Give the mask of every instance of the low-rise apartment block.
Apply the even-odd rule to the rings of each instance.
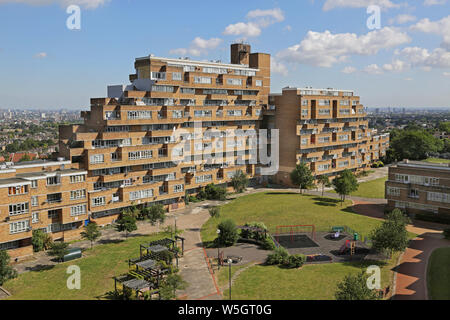
[[[78,237],[82,227],[88,218],[86,171],[79,169],[69,161],[61,159],[54,161],[39,160],[26,162],[4,164],[0,169],[0,250],[7,249],[12,257],[18,257],[32,254],[31,238],[33,230],[41,229],[50,235],[55,240],[70,240]]]
[[[287,87],[283,89],[281,94],[271,94],[265,120],[269,128],[275,128],[279,129],[280,142],[279,146],[280,162],[279,172],[275,177],[275,182],[286,185],[291,185],[289,174],[298,163],[306,163],[315,176],[326,175],[333,177],[343,170],[348,169],[355,171],[363,170],[384,155],[389,145],[389,134],[377,135],[375,130],[369,128],[365,110],[359,96],[355,96],[353,91],[330,89],[296,88]]]
[[[450,215],[450,167],[445,164],[437,164],[405,160],[395,166],[389,167],[389,175],[386,184],[385,196],[388,201],[387,206],[388,211],[398,208],[410,214],[422,213],[441,214]]]

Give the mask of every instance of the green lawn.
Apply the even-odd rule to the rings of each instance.
[[[269,266],[259,265],[251,267],[240,274],[232,287],[232,299],[241,300],[330,300],[334,299],[334,295],[337,285],[346,275],[358,273],[370,264],[377,264],[372,262],[366,262],[366,264],[356,262],[354,263],[338,263],[326,264],[306,265],[299,269],[291,269],[281,268],[277,266]],[[393,276],[391,269],[394,265],[398,255],[394,255],[387,265],[382,266],[381,279],[383,288],[390,284]],[[227,270],[221,270],[218,278],[223,278],[227,277]],[[228,289],[223,292],[223,297],[228,297],[229,293]]]
[[[379,198],[384,199],[385,197],[385,182],[387,181],[387,177],[383,177],[385,178],[381,178],[365,182],[360,183],[357,191],[354,192],[350,195],[354,196],[368,198]],[[331,193],[335,193],[334,189],[333,191],[332,189]]]
[[[325,198],[309,195],[300,195],[297,193],[275,192],[263,192],[240,197],[221,207],[221,213],[220,218],[211,218],[203,225],[201,233],[203,242],[208,242],[214,240],[216,236],[217,225],[223,220],[231,218],[239,225],[245,224],[247,222],[263,222],[269,229],[273,231],[277,225],[287,225],[314,224],[317,230],[330,230],[331,227],[337,225],[346,225],[363,234],[368,235],[372,229],[378,226],[381,222],[375,219],[368,217],[359,215],[351,212],[351,202],[347,201],[342,205],[335,199]]]
[[[435,300],[450,300],[450,275],[449,271],[450,261],[450,248],[439,248],[432,252],[430,259],[428,263],[427,278],[428,292],[430,299]]]
[[[114,290],[114,281],[111,277],[119,275],[128,271],[128,266],[127,259],[139,257],[139,244],[170,236],[171,235],[161,233],[156,235],[146,236],[129,237],[128,240],[117,243],[104,244],[96,246],[91,250],[86,251],[83,258],[64,263],[59,264],[48,270],[42,271],[33,271],[22,274],[17,278],[6,282],[3,287],[9,291],[12,295],[9,299],[30,300],[28,299],[41,300],[79,300],[102,299],[107,292]],[[66,285],[67,279],[70,275],[66,273],[67,267],[71,265],[76,265],[80,267],[81,273],[81,290],[69,290]]]
[[[433,158],[429,158],[425,160],[423,160],[424,162],[437,163],[450,163],[450,160],[449,159]]]

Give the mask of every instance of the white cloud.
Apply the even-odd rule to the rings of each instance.
[[[450,72],[443,72],[443,75],[446,76],[450,77]]]
[[[329,31],[319,32],[309,31],[304,39],[298,44],[281,51],[277,55],[278,58],[285,61],[323,67],[330,67],[337,63],[342,62],[347,60],[348,56],[353,55],[369,56],[377,54],[380,50],[392,48],[411,41],[410,37],[405,33],[393,28],[386,27],[380,30],[376,30],[360,36],[353,33],[348,33],[334,34]]]
[[[447,0],[425,0],[423,4],[425,6],[442,5],[446,4]]]
[[[169,53],[172,54],[184,56],[188,54],[194,56],[199,56],[207,54],[211,50],[215,49],[222,43],[222,39],[216,38],[212,38],[208,40],[204,39],[200,37],[196,37],[191,43],[189,48],[181,48],[170,50]]]
[[[389,20],[389,24],[404,24],[409,22],[413,22],[417,20],[418,19],[414,16],[407,14],[400,14],[396,16],[396,17]]]
[[[0,0],[0,4],[12,3],[27,4],[39,6],[44,5],[58,4],[62,7],[65,8],[71,5],[78,5],[86,9],[95,9],[111,1],[112,0]]]
[[[376,64],[373,64],[369,65],[363,69],[363,72],[365,72],[369,74],[382,74],[383,72],[383,70]]]
[[[397,59],[395,59],[392,63],[383,65],[383,70],[390,72],[402,72],[410,68],[409,64],[404,61]]]
[[[350,74],[354,73],[358,71],[355,67],[349,66],[345,67],[345,68],[341,70],[341,72],[346,74]]]
[[[288,70],[286,66],[282,63],[278,61],[275,57],[271,57],[271,72],[280,74],[284,76],[287,76],[288,74]]]
[[[421,20],[414,25],[409,28],[414,31],[418,31],[426,33],[430,33],[440,35],[444,38],[441,46],[450,50],[450,15],[439,20],[437,21],[431,21],[427,18]]]
[[[34,57],[39,59],[43,59],[47,57],[47,53],[45,52],[42,52],[35,54]]]
[[[275,23],[282,22],[285,18],[282,10],[278,8],[263,10],[257,9],[249,12],[246,17],[250,22],[240,22],[233,24],[228,25],[225,29],[223,33],[225,35],[231,35],[249,37],[256,37],[260,35],[263,29]]]
[[[389,0],[327,0],[324,5],[323,8],[324,11],[328,11],[337,8],[341,7],[360,8],[366,8],[372,5],[378,5],[383,9],[387,9],[398,8],[402,6],[401,4],[395,3]]]
[[[396,54],[409,64],[414,67],[421,67],[425,71],[429,71],[433,68],[450,68],[450,52],[445,50],[441,48],[437,48],[431,51],[427,49],[418,47],[407,47],[396,53]]]

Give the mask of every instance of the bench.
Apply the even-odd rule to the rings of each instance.
[[[341,226],[333,226],[332,229],[333,232],[344,232],[345,228]]]

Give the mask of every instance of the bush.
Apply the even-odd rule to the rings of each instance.
[[[229,219],[222,222],[218,225],[218,230],[219,228],[220,232],[217,239],[219,245],[224,246],[230,246],[234,245],[237,241],[239,237],[238,231],[236,227],[236,224],[231,220]]]
[[[57,258],[58,261],[63,261],[64,256],[67,254],[68,254],[68,248],[69,244],[64,242],[55,242],[51,245],[49,253],[48,254]]]
[[[415,215],[415,219],[424,221],[433,222],[444,224],[450,224],[450,215],[439,215],[423,213],[421,213]]]
[[[220,208],[218,207],[213,207],[209,209],[209,213],[212,218],[219,218],[220,216]]]
[[[446,229],[443,231],[443,233],[445,239],[449,239],[450,241],[450,228]]]
[[[262,241],[261,247],[265,250],[275,250],[276,248],[274,241],[269,237],[267,237]]]
[[[49,248],[51,246],[52,240],[50,236],[46,233],[45,233],[41,230],[33,230],[32,235],[32,241],[33,251],[36,252],[42,251]]]
[[[284,264],[287,260],[289,258],[289,254],[287,250],[283,247],[279,247],[275,249],[273,253],[269,254],[266,261],[266,264],[271,265],[277,265]]]
[[[204,191],[206,196],[206,199],[211,200],[218,200],[222,201],[226,200],[226,197],[227,193],[225,188],[217,186],[213,184],[210,184],[206,186]]]
[[[263,241],[265,238],[265,234],[258,231],[248,230],[243,229],[241,232],[241,237],[244,238],[249,239],[253,239],[259,241]],[[245,226],[250,227],[258,228],[263,230],[267,230],[267,228],[264,223],[260,222],[254,222],[250,223],[246,223]]]
[[[294,254],[296,255],[291,255],[284,261],[284,265],[289,268],[298,268],[302,266],[306,260],[306,256],[302,254]]]

